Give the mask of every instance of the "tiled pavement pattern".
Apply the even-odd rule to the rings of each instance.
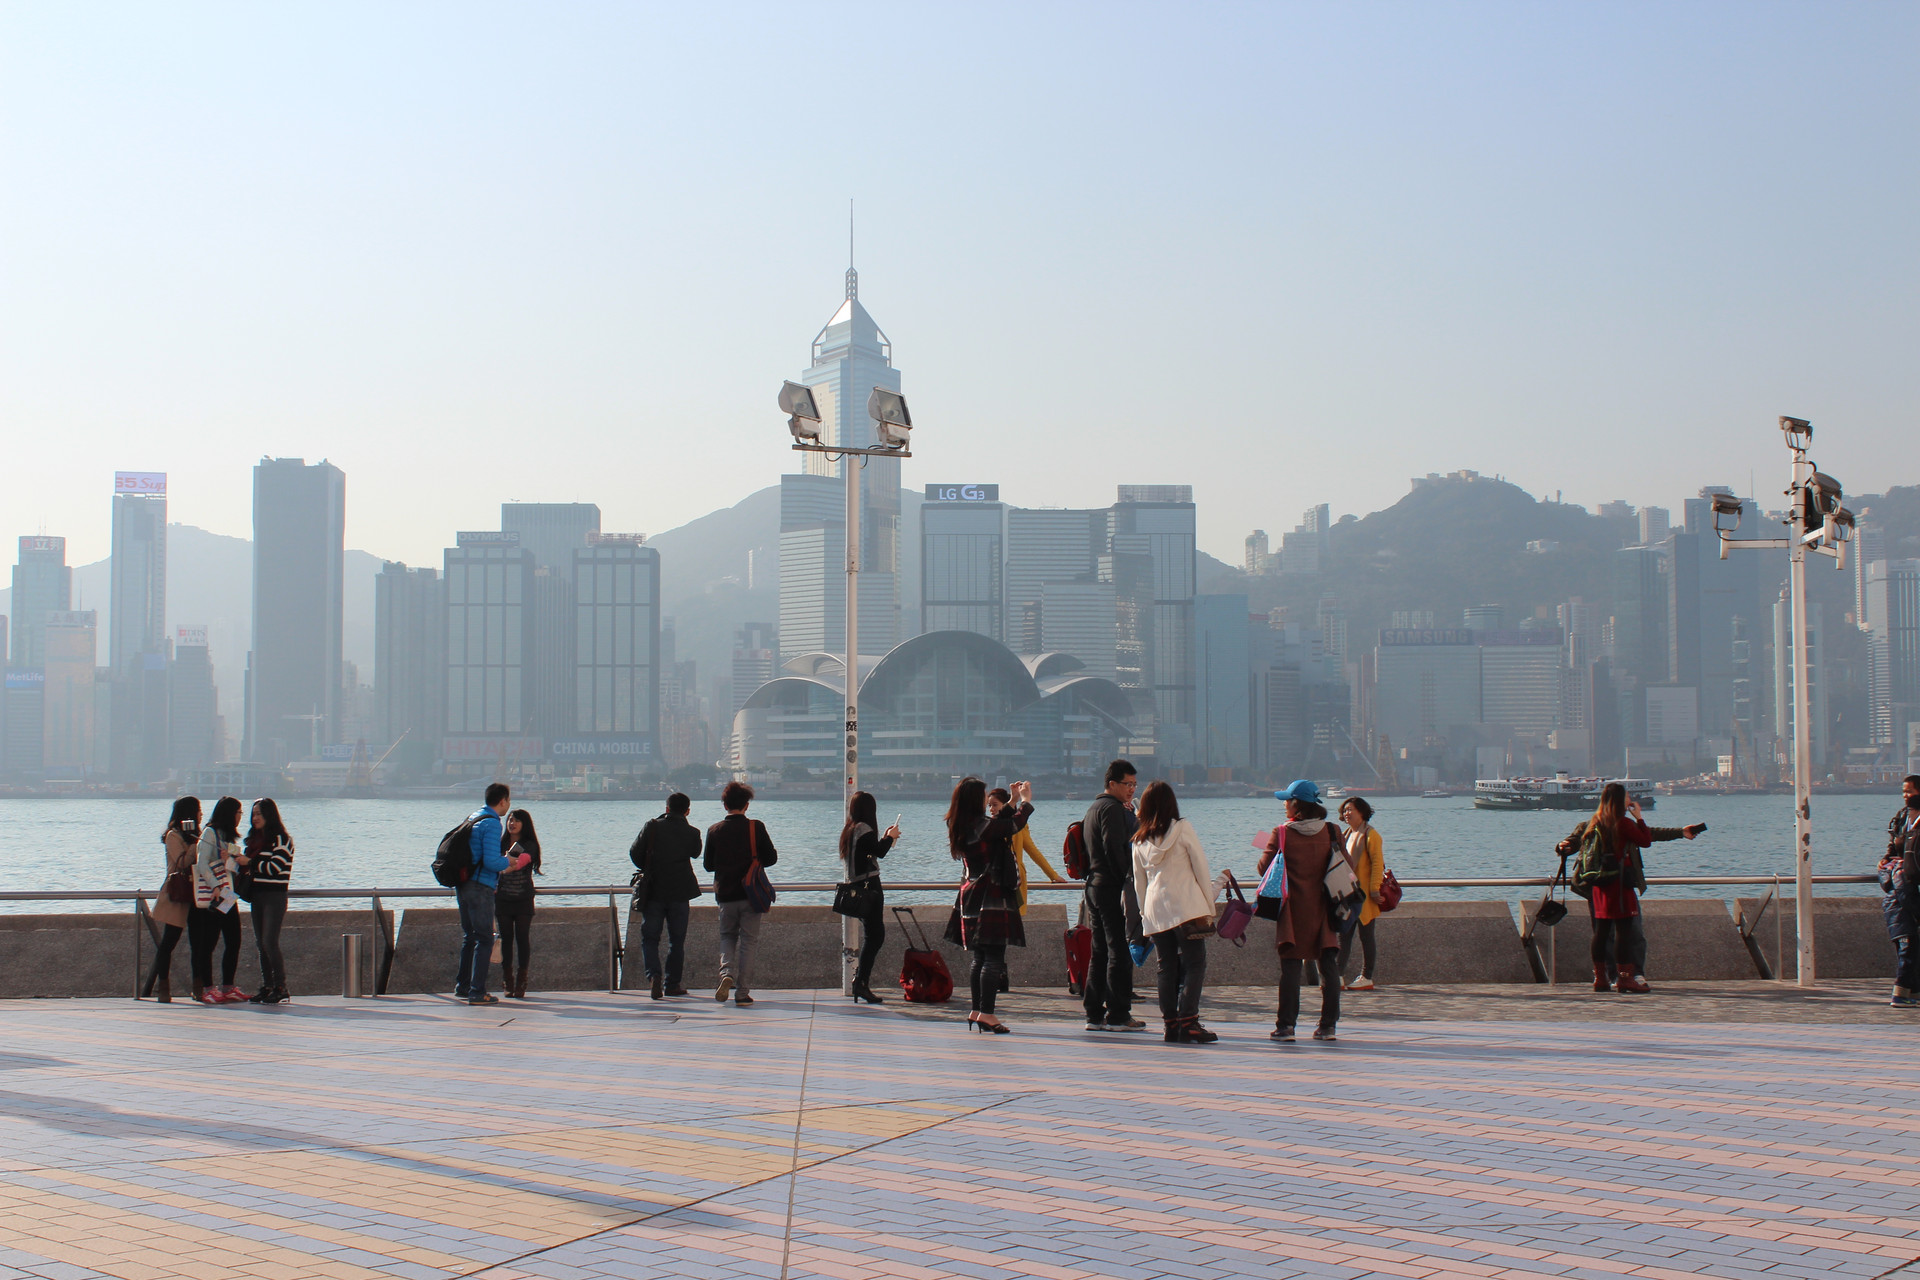
[[[1003,1038],[802,993],[768,992],[754,1009],[584,994],[476,1010],[430,997],[211,1009],[118,1002],[6,1002],[0,1012],[0,1278],[483,1277],[487,1280],[640,1280],[644,1277],[1045,1277],[1723,1277],[1920,1276],[1920,1027],[1353,1020],[1338,1045],[1275,1046],[1250,1022],[1214,1046],[1176,1046],[1036,1019]]]

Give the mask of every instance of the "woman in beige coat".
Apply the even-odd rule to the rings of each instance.
[[[192,885],[202,807],[196,796],[182,796],[175,801],[169,822],[162,835],[165,858],[163,880],[150,914],[163,928],[155,959],[142,986],[141,997],[152,995],[161,1003],[171,1002],[170,977],[170,958],[187,925],[192,896]],[[169,886],[172,882],[182,884],[186,900],[181,901],[169,896]]]
[[[1139,896],[1141,928],[1158,953],[1158,995],[1166,1042],[1211,1043],[1219,1037],[1199,1023],[1199,1006],[1206,969],[1206,940],[1214,931],[1214,891],[1204,852],[1191,823],[1180,817],[1174,791],[1165,781],[1154,781],[1142,792],[1132,847],[1133,882]]]

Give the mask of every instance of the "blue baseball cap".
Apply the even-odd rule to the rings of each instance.
[[[1321,804],[1321,796],[1317,786],[1312,780],[1300,779],[1293,782],[1287,787],[1274,793],[1276,799],[1317,805]]]

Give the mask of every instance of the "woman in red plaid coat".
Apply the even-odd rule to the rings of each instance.
[[[986,810],[986,784],[978,777],[966,777],[955,787],[946,818],[952,857],[964,863],[966,873],[944,936],[973,953],[971,977],[972,1009],[968,1023],[981,1031],[1006,1034],[1008,1029],[994,1014],[994,1003],[1006,966],[1006,946],[1026,944],[1020,913],[1018,869],[1011,845],[1014,835],[1026,826],[1032,812],[1030,783],[1016,781],[1010,789],[1011,802],[990,817]]]

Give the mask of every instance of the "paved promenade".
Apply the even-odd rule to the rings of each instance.
[[[1263,1020],[1231,1023],[1217,1046],[1164,1046],[1156,1036],[1093,1036],[1069,1021],[1032,1018],[1006,1038],[805,993],[768,993],[754,1009],[584,994],[476,1009],[431,996],[212,1009],[115,1001],[0,1003],[0,1276],[123,1280],[334,1277],[635,1280],[645,1277],[1019,1278],[1438,1277],[1920,1277],[1920,1026],[1838,988],[1859,1022],[1459,1021],[1402,1016],[1420,997],[1356,997],[1339,1045],[1272,1045]]]

